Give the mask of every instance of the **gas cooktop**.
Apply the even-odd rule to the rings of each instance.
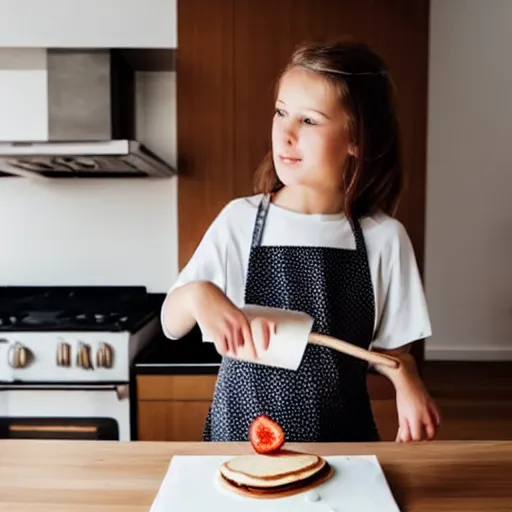
[[[124,286],[106,287],[101,286],[81,287],[0,287],[0,332],[13,331],[126,331],[135,332],[159,313],[165,294],[156,294],[148,293],[145,287]]]

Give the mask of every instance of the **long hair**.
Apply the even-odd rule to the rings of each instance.
[[[396,212],[403,187],[403,175],[400,130],[394,95],[394,89],[384,62],[371,48],[364,44],[351,42],[336,42],[331,44],[317,43],[303,44],[295,50],[278,79],[276,87],[277,92],[281,78],[290,69],[298,67],[317,73],[334,86],[348,119],[348,134],[352,142],[357,148],[356,156],[348,155],[341,181],[345,215],[352,221],[356,218],[382,211],[394,217]],[[256,193],[272,193],[283,187],[275,170],[271,151],[269,151],[256,171],[254,184]]]

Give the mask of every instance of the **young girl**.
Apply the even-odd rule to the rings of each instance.
[[[257,195],[233,200],[220,212],[167,296],[161,312],[164,331],[170,339],[182,337],[196,324],[210,335],[223,358],[204,432],[204,440],[223,441],[247,440],[251,421],[263,413],[282,425],[287,441],[306,442],[347,441],[375,441],[379,439],[366,386],[368,364],[325,347],[309,345],[297,372],[231,358],[242,345],[256,355],[250,324],[239,308],[248,303],[306,312],[314,318],[313,330],[365,347],[398,356],[402,362],[398,371],[377,367],[395,385],[399,426],[396,441],[433,439],[440,421],[438,411],[421,382],[408,349],[412,342],[432,334],[423,289],[411,243],[403,225],[393,218],[402,188],[399,130],[387,69],[379,56],[365,45],[349,43],[304,45],[295,51],[278,81],[272,131],[272,150],[257,171]],[[266,347],[274,326],[263,321]]]

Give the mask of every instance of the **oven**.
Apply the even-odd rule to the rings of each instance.
[[[0,438],[102,440],[129,441],[136,438],[136,409],[135,386],[131,386],[133,361],[144,347],[160,333],[159,313],[165,296],[161,294],[148,294],[144,287],[8,287],[0,289]]]
[[[129,385],[50,385],[0,384],[0,438],[100,440],[110,440],[127,441],[131,439]]]

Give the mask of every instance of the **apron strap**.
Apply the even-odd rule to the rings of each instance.
[[[252,243],[251,247],[254,248],[260,246],[263,236],[264,226],[268,211],[270,203],[270,194],[264,194],[259,204],[255,222],[254,226],[252,239]]]
[[[354,236],[355,238],[356,250],[366,261],[367,255],[366,246],[359,218],[356,217],[354,220],[353,229]]]

